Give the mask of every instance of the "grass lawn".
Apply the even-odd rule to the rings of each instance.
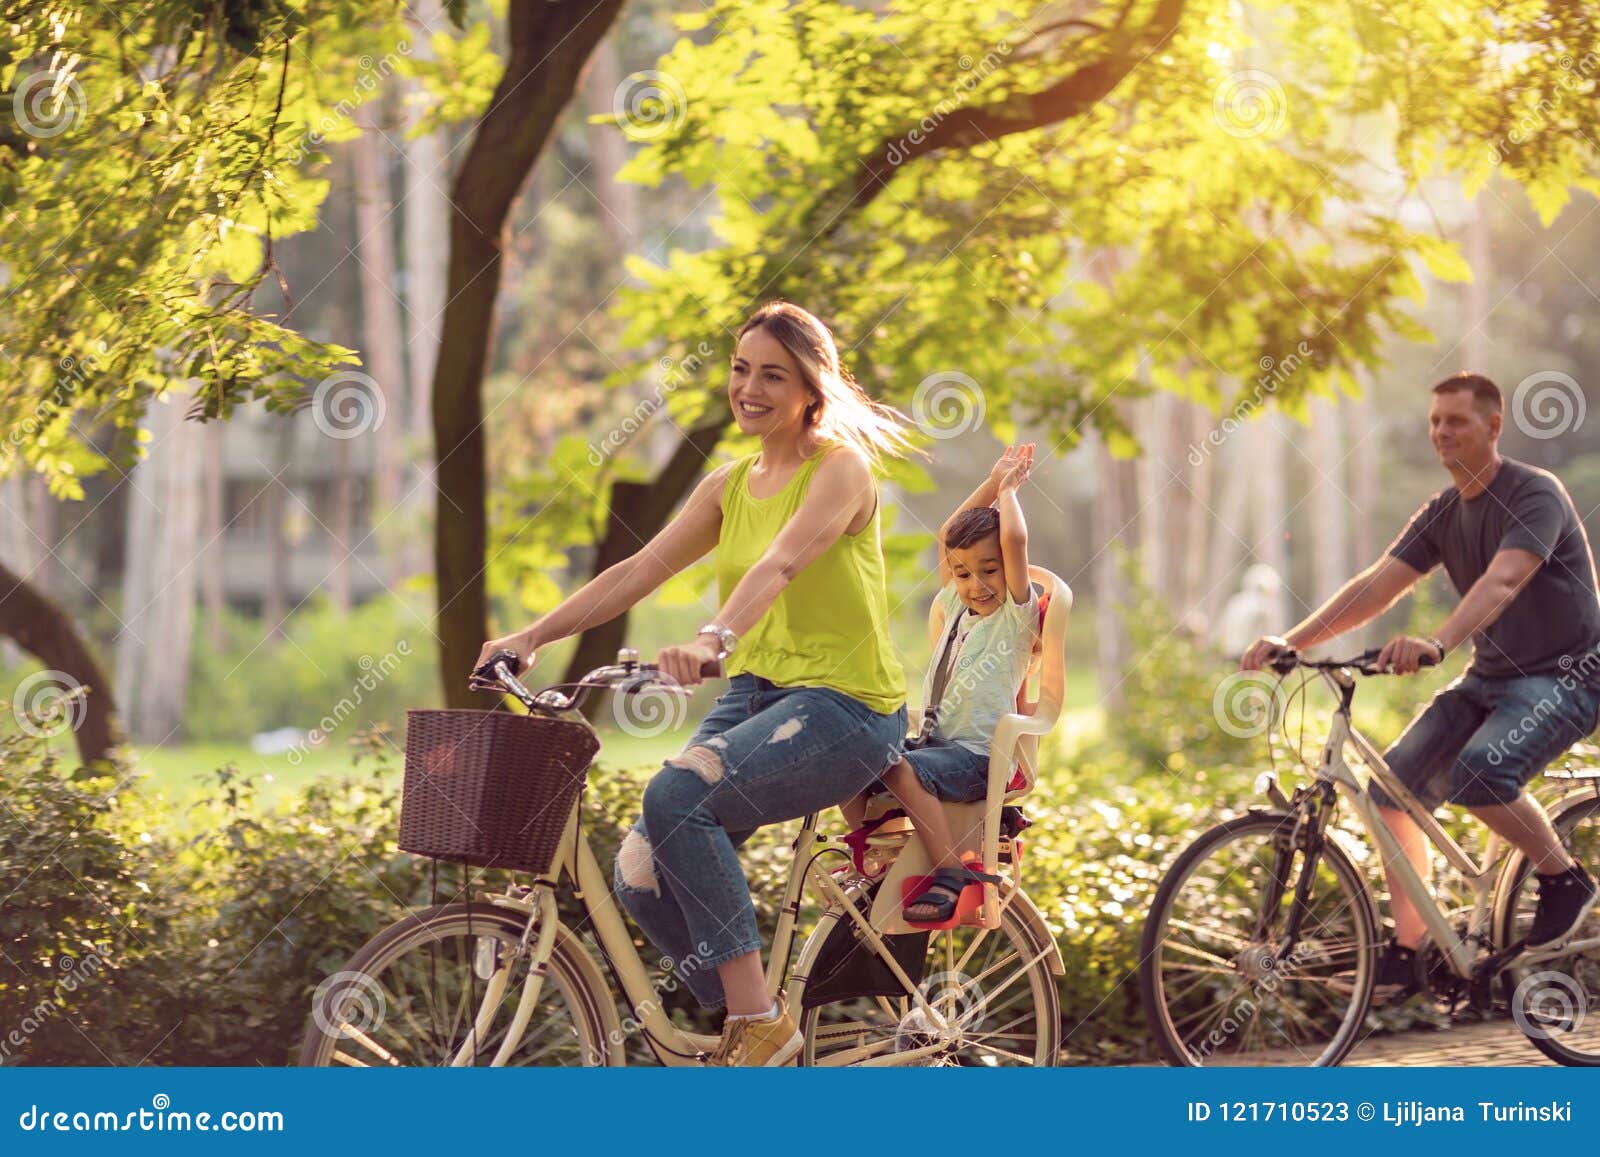
[[[215,770],[229,764],[255,783],[260,803],[268,807],[294,797],[305,785],[326,774],[336,777],[352,774],[353,751],[336,737],[335,741],[309,750],[296,764],[287,753],[265,755],[254,752],[246,739],[234,742],[176,743],[150,748],[132,747],[133,772],[139,776],[140,793],[169,809],[183,809],[215,791]],[[601,766],[627,767],[654,764],[682,748],[693,730],[694,715],[687,726],[652,738],[635,737],[614,728],[602,731]],[[1091,679],[1070,679],[1066,711],[1060,727],[1061,750],[1069,752],[1100,733],[1103,717]],[[399,776],[403,758],[397,749],[392,762],[395,776]],[[70,760],[75,753],[58,740],[63,759]]]
[[[352,773],[351,751],[337,742],[313,749],[296,766],[287,753],[268,755],[254,753],[247,742],[225,743],[171,744],[145,750],[133,749],[133,770],[141,775],[140,788],[145,795],[162,798],[170,807],[185,807],[211,793],[215,783],[214,770],[230,763],[256,783],[259,801],[268,806],[290,798],[306,785],[322,775],[342,776]],[[644,740],[619,731],[603,732],[602,764],[625,766],[654,763],[680,749],[691,732],[687,729]],[[403,759],[397,750],[393,762],[394,775],[399,776]]]

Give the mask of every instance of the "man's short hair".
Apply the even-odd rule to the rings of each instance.
[[[1502,393],[1496,383],[1482,375],[1464,371],[1439,381],[1430,391],[1434,395],[1469,391],[1480,408],[1495,412],[1503,412],[1504,406]]]
[[[944,545],[949,550],[967,549],[990,537],[998,537],[1000,528],[999,512],[993,507],[972,507],[961,511],[954,518],[945,534]]]

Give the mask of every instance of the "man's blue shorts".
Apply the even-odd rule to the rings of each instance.
[[[1591,733],[1600,722],[1600,687],[1574,670],[1509,678],[1487,678],[1468,672],[1443,689],[1417,716],[1383,758],[1393,772],[1429,811],[1446,802],[1469,807],[1493,806],[1515,802],[1524,785],[1573,743]],[[1397,806],[1375,781],[1371,795],[1380,806]]]

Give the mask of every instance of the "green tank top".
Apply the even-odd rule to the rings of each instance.
[[[757,624],[742,637],[727,663],[728,675],[749,672],[783,686],[823,686],[848,694],[882,715],[895,712],[906,700],[903,668],[890,635],[884,558],[881,545],[879,512],[876,508],[869,522],[856,535],[844,534],[789,582]],[[751,495],[747,477],[759,453],[738,460],[728,475],[722,496],[723,521],[715,562],[720,597],[723,602],[799,509],[818,465],[828,450],[804,462],[781,491],[764,499]]]

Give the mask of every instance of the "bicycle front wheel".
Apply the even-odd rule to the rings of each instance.
[[[1173,1065],[1320,1066],[1337,1064],[1356,1042],[1371,997],[1377,919],[1367,884],[1341,849],[1327,839],[1302,898],[1298,934],[1288,943],[1287,930],[1306,863],[1305,853],[1292,846],[1296,817],[1254,812],[1207,831],[1179,857],[1159,887],[1141,939],[1140,983],[1146,1016],[1160,1054]]]
[[[584,951],[567,928],[559,927],[535,1000],[526,999],[531,954],[517,951],[527,919],[521,913],[492,905],[457,903],[430,908],[402,919],[379,934],[318,988],[310,1027],[299,1058],[300,1066],[564,1066],[616,1064],[621,1052],[607,1038],[599,1002],[610,998],[604,988],[597,992],[579,955]]]

